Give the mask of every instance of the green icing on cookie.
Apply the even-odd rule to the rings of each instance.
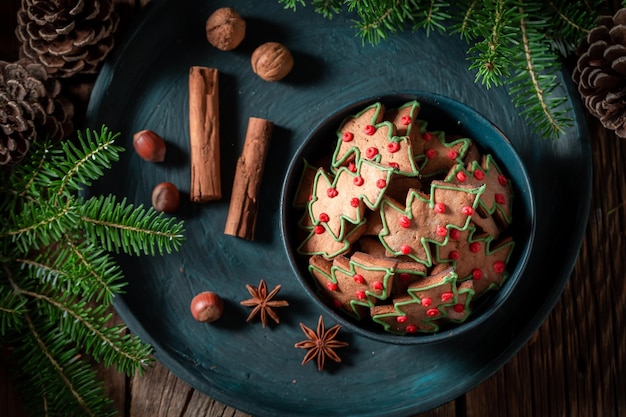
[[[336,169],[353,161],[367,160],[375,163],[384,168],[392,168],[398,174],[409,176],[418,176],[418,170],[413,157],[414,150],[408,136],[396,136],[396,126],[391,122],[384,119],[384,106],[380,103],[374,103],[355,115],[349,116],[343,120],[337,132],[337,144],[332,159],[332,167]]]
[[[480,205],[487,215],[492,215],[497,212],[502,220],[507,224],[512,223],[512,213],[513,191],[510,179],[505,176],[490,153],[483,157],[482,162],[474,161],[466,168],[461,164],[454,167],[446,176],[445,181],[457,183],[476,184],[487,184],[486,190],[481,197],[480,201]]]
[[[404,207],[389,199],[384,199],[380,209],[382,228],[378,236],[389,253],[395,256],[406,256],[427,266],[432,266],[432,259],[430,243],[441,243],[447,240],[452,229],[464,230],[469,226],[471,218],[478,203],[478,198],[483,191],[484,187],[469,188],[433,180],[431,184],[431,194],[427,195],[415,190],[410,191],[407,197],[407,201]]]

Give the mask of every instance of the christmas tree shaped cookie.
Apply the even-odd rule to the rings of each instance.
[[[458,165],[452,168],[445,180],[453,183],[462,184],[472,184],[474,185],[485,184],[485,192],[481,195],[480,202],[481,213],[490,216],[495,215],[501,223],[507,225],[511,223],[512,219],[512,202],[513,194],[510,180],[504,175],[491,155],[491,153],[482,157],[480,163],[474,161],[466,168],[462,165]]]
[[[359,224],[363,222],[363,217],[366,206],[372,209],[376,209],[389,183],[392,172],[391,169],[382,169],[367,161],[360,161],[356,172],[351,172],[346,166],[339,169],[333,180],[323,168],[319,169],[313,182],[313,188],[307,210],[313,225],[323,225],[338,241],[344,238],[346,223]]]
[[[422,145],[422,154],[415,154],[415,160],[418,165],[418,169],[421,175],[427,177],[442,173],[447,173],[451,168],[460,163],[462,164],[465,156],[470,148],[471,142],[469,138],[461,138],[448,142],[444,132],[439,131],[437,132],[425,132],[421,135]]]
[[[403,255],[428,266],[432,266],[432,257],[429,243],[440,243],[446,240],[451,229],[464,229],[468,227],[478,201],[478,196],[482,193],[483,187],[470,187],[462,185],[456,186],[440,181],[432,181],[431,186],[431,194],[427,195],[415,190],[409,193],[405,207],[389,199],[384,199],[381,205],[380,211],[383,227],[378,236],[387,249],[390,255],[397,256]]]
[[[386,331],[403,335],[418,332],[434,332],[438,331],[441,323],[446,321],[448,313],[448,308],[453,308],[458,302],[456,282],[457,276],[452,268],[448,268],[425,278],[410,285],[407,290],[408,294],[393,299],[393,304],[374,306],[369,310],[374,322],[381,324]]]
[[[499,288],[509,275],[507,267],[514,246],[514,242],[509,236],[499,243],[491,236],[483,234],[476,236],[476,228],[471,228],[466,231],[462,232],[458,239],[448,241],[446,245],[436,247],[436,262],[441,264],[446,263],[454,267],[460,280],[473,280],[476,298],[487,290]]]
[[[333,305],[344,310],[355,317],[360,318],[363,312],[362,307],[368,308],[389,297],[393,287],[394,269],[397,261],[389,259],[384,260],[379,258],[375,258],[365,253],[356,252],[349,258],[339,256],[333,259],[332,264],[329,269],[329,262],[319,257],[312,257],[309,261],[309,270],[318,282],[320,290],[325,296],[333,301]]]
[[[347,117],[342,123],[337,132],[338,140],[332,160],[332,166],[336,169],[343,165],[347,165],[351,161],[358,161],[363,159],[377,163],[380,167],[391,168],[396,172],[403,175],[416,176],[418,172],[413,155],[412,147],[408,137],[404,136],[396,136],[395,126],[391,122],[384,120],[384,107],[380,102],[371,105],[356,115]]]

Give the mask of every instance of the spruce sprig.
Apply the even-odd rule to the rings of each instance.
[[[84,197],[81,192],[104,174],[119,157],[122,148],[116,145],[117,134],[104,127],[99,131],[89,130],[78,134],[76,142],[66,141],[56,144],[48,142],[35,143],[24,162],[0,173],[0,210],[5,221],[0,227],[0,345],[10,347],[13,351],[19,386],[28,401],[26,405],[32,415],[107,416],[116,414],[91,364],[96,362],[130,375],[141,371],[152,362],[150,346],[128,332],[125,326],[112,323],[111,305],[116,295],[122,293],[125,284],[123,272],[111,254],[150,255],[165,254],[179,249],[184,239],[183,223],[170,216],[130,204],[124,197],[120,200],[113,195]]]
[[[433,31],[443,32],[462,37],[468,44],[468,70],[475,73],[475,81],[486,88],[507,87],[520,113],[537,133],[546,138],[558,138],[571,123],[565,96],[552,97],[557,83],[556,73],[560,70],[562,59],[572,54],[582,38],[594,27],[598,17],[606,13],[606,2],[598,0],[552,0],[547,2],[522,0],[461,0],[453,2],[430,0],[339,0],[329,1],[311,0],[317,12],[326,16],[345,12],[354,17],[352,24],[364,43],[376,44],[399,32],[422,29],[428,34]],[[277,0],[295,11],[297,5],[304,6],[308,3],[304,0]]]

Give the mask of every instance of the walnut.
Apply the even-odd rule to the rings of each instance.
[[[290,51],[282,44],[275,42],[267,42],[256,48],[252,55],[251,59],[252,69],[260,78],[270,82],[277,81],[283,78],[292,70],[294,63],[293,57]]]
[[[208,17],[206,24],[206,31],[207,39],[211,45],[223,51],[228,51],[237,47],[244,40],[246,29],[246,22],[236,11],[228,7],[224,7],[216,10]]]

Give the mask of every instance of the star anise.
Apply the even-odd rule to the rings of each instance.
[[[281,289],[281,285],[277,285],[268,295],[267,290],[267,286],[265,281],[262,278],[258,287],[250,285],[245,286],[253,298],[239,302],[244,306],[253,307],[253,309],[246,320],[248,321],[252,320],[259,313],[263,328],[267,325],[268,316],[273,319],[276,323],[280,322],[278,315],[274,310],[274,308],[285,307],[289,305],[287,301],[281,300],[272,300]]]
[[[316,332],[302,323],[299,324],[308,339],[295,344],[295,348],[309,349],[302,362],[303,365],[316,358],[317,362],[318,371],[322,371],[324,367],[326,356],[339,364],[342,360],[333,349],[348,346],[347,342],[334,340],[342,326],[338,324],[326,330],[324,324],[323,317],[320,315]]]

